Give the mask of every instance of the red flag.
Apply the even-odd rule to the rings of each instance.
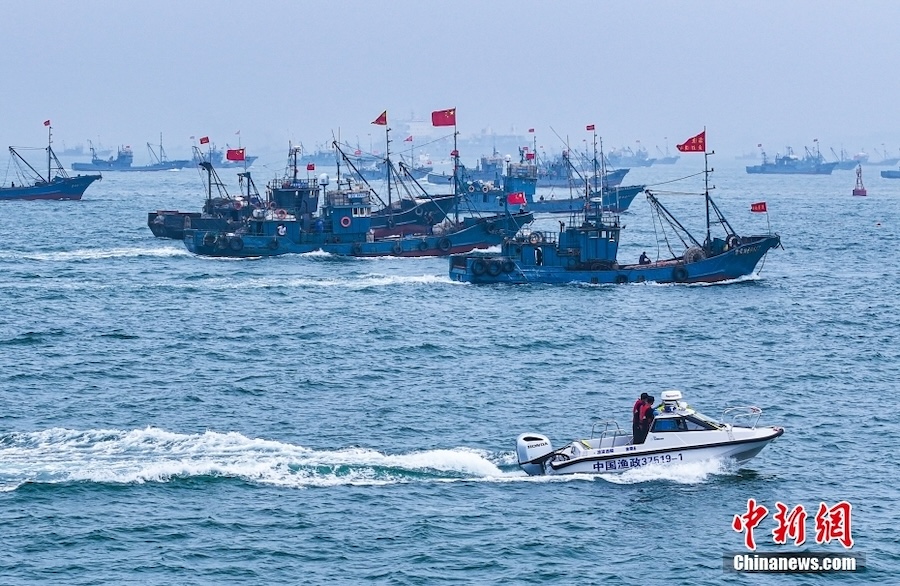
[[[358,156],[362,154],[362,151],[360,149],[356,149],[354,152],[354,155]]]
[[[208,144],[210,141],[208,136],[203,136],[205,137],[201,137],[199,141],[201,145],[202,144]]]
[[[527,154],[526,152],[525,159],[528,160],[534,160],[535,158],[535,154],[532,152],[528,152]]]
[[[595,129],[595,125],[593,124],[591,124],[586,126],[586,130],[589,131],[594,131]]]
[[[44,126],[50,126],[51,122],[49,119],[47,121],[46,119],[43,123]]]
[[[751,203],[751,212],[767,212],[767,206],[765,201],[761,202]]]
[[[315,164],[313,163],[308,163],[307,166],[307,171],[314,171],[315,169]]]
[[[404,139],[404,142],[412,142],[413,140],[413,136],[411,135]]]
[[[526,200],[524,192],[514,192],[507,195],[507,203],[511,205],[522,205],[526,204]]]
[[[533,128],[529,128],[528,131],[528,133],[534,133],[535,131],[535,129]]]
[[[458,154],[458,150],[452,150],[450,154],[451,157],[458,157],[459,153]]]
[[[245,151],[244,147],[239,149],[228,149],[226,152],[226,159],[230,161],[245,161]]]
[[[386,110],[380,114],[371,124],[378,125],[387,125],[387,112]]]
[[[456,113],[455,108],[445,110],[441,110],[432,112],[432,122],[433,126],[456,126]]]
[[[705,129],[704,131],[693,137],[681,144],[676,145],[679,152],[705,152],[706,148],[705,139]]]

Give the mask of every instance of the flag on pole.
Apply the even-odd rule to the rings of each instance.
[[[412,142],[413,140],[413,136],[411,135],[404,139],[404,142]]]
[[[386,110],[380,114],[371,124],[378,125],[387,125],[387,112]]]
[[[679,152],[705,152],[706,148],[705,139],[705,130],[697,135],[688,139],[688,140],[681,144],[675,145]]]
[[[751,212],[767,212],[767,206],[765,201],[761,202],[751,203]]]
[[[432,113],[432,122],[433,126],[456,126],[456,112],[454,107],[450,109],[434,111]]]
[[[240,134],[240,130],[239,130],[235,132],[236,133],[234,134],[239,136]]]
[[[758,143],[757,147],[760,148],[763,146],[762,143]]]
[[[450,156],[455,158],[456,157],[459,155],[458,150],[453,150],[452,152],[451,150]]]
[[[525,155],[525,159],[528,160],[534,160],[535,158],[535,154],[532,152],[527,152]]]
[[[528,133],[534,133],[535,131],[535,129],[533,128],[529,128],[528,131]]]
[[[594,131],[595,129],[595,125],[593,124],[591,124],[586,126],[586,130],[589,131]]]
[[[510,205],[522,205],[526,204],[526,200],[524,192],[514,192],[507,195],[507,203]]]
[[[315,169],[315,164],[313,163],[308,163],[307,166],[307,171],[314,171]]]
[[[226,159],[230,161],[245,161],[245,148],[240,148],[238,149],[228,149],[226,152]]]
[[[47,121],[46,119],[43,123],[44,126],[50,126],[51,122],[49,119]]]
[[[203,136],[205,137],[201,137],[199,141],[200,144],[208,144],[210,141],[208,136]]]

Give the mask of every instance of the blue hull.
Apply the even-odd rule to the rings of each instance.
[[[452,280],[477,284],[533,284],[537,283],[558,284],[572,283],[609,284],[639,283],[649,281],[663,283],[707,283],[736,279],[751,274],[759,262],[768,251],[781,243],[778,235],[744,237],[740,244],[723,253],[694,262],[685,262],[681,258],[643,265],[638,264],[622,265],[599,263],[594,267],[581,267],[572,259],[550,266],[536,264],[536,249],[555,245],[551,244],[534,244],[524,241],[509,248],[511,252],[518,251],[517,255],[468,255],[451,257],[449,274]],[[555,257],[548,251],[543,253],[544,258]]]
[[[580,189],[584,189],[585,185],[585,181],[581,178],[577,177],[551,177],[539,174],[537,180],[537,187],[558,187]],[[603,181],[604,187],[616,187],[620,185],[622,181],[629,171],[629,168],[620,168],[606,173]],[[593,181],[595,188],[597,182]]]
[[[283,221],[264,222],[261,226],[261,234],[240,234],[198,230],[185,230],[184,243],[191,253],[206,256],[240,258],[273,256],[313,252],[319,250],[337,255],[364,257],[394,256],[409,257],[439,256],[467,252],[480,248],[499,245],[508,237],[533,220],[533,214],[526,213],[486,220],[467,219],[466,226],[455,232],[444,234],[433,234],[370,240],[365,233],[348,232],[341,234],[297,231],[295,226],[290,226],[286,236],[276,236],[276,230],[279,224],[291,224]]]
[[[72,163],[71,169],[77,171],[101,171],[142,172],[159,171],[176,170],[181,169],[192,163],[186,160],[179,161],[171,161],[143,166],[121,166],[105,164],[85,163]]]
[[[748,174],[795,174],[822,175],[826,174],[830,175],[838,163],[833,161],[830,163],[824,163],[813,165],[800,165],[794,166],[786,165],[766,164],[750,166],[745,167]]]
[[[881,171],[881,177],[885,178],[894,179],[900,179],[900,170],[890,170],[888,171]]]
[[[88,187],[95,181],[101,179],[101,175],[79,175],[74,177],[57,178],[49,183],[40,183],[32,186],[14,187],[0,187],[0,201],[25,200],[80,200]]]

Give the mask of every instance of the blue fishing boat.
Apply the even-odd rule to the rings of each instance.
[[[900,179],[900,170],[886,170],[880,172],[882,178],[895,179]]]
[[[148,141],[147,145],[151,160],[151,164],[139,166],[133,166],[134,155],[130,146],[119,147],[116,158],[111,157],[105,160],[98,157],[92,145],[91,147],[92,159],[90,163],[73,163],[70,169],[78,171],[106,171],[139,172],[178,170],[190,165],[192,161],[188,160],[169,160],[162,144],[162,134],[160,137],[159,152],[155,151],[152,145]]]
[[[585,182],[589,177],[596,185],[596,174],[578,171],[572,161],[570,151],[566,150],[557,157],[547,160],[541,160],[537,166],[537,187],[555,187],[572,188],[578,190],[584,190]],[[629,168],[619,168],[621,169],[606,170],[602,173],[604,187],[615,187],[620,185],[625,176],[629,172]],[[590,164],[584,166],[594,165],[589,157],[579,156],[580,161]]]
[[[840,155],[832,148],[831,149],[832,154],[836,157],[835,166],[835,170],[848,170],[855,169],[861,163],[860,159],[853,158],[849,157],[845,149],[841,148]],[[867,160],[868,155],[865,155]]]
[[[191,229],[185,230],[184,242],[188,250],[198,255],[224,257],[257,257],[309,252],[320,250],[334,254],[359,257],[392,256],[414,257],[446,255],[499,244],[505,239],[510,238],[534,219],[531,213],[512,213],[484,218],[469,217],[435,226],[427,233],[400,237],[376,238],[372,227],[371,214],[372,202],[370,190],[358,185],[348,189],[327,190],[321,213],[289,213],[283,209],[270,210],[258,209],[238,229],[229,232]],[[323,182],[321,190],[326,191],[327,185]]]
[[[93,182],[102,179],[101,175],[78,175],[74,177],[68,176],[58,159],[51,146],[52,142],[50,132],[49,123],[45,123],[48,127],[48,145],[45,150],[47,154],[47,172],[46,177],[38,171],[22,157],[14,147],[9,147],[11,158],[16,167],[16,175],[18,183],[13,179],[8,186],[0,186],[0,201],[25,200],[80,200],[86,190]]]
[[[204,162],[209,162],[216,168],[246,168],[251,166],[259,157],[243,154],[243,160],[228,160],[225,156],[225,151],[210,143],[209,149],[205,152],[199,149],[195,148],[190,166],[198,166]],[[239,147],[237,150],[244,150]]]
[[[632,150],[629,146],[622,149],[614,149],[607,155],[607,162],[613,167],[627,167],[627,168],[652,166],[656,161],[656,158],[650,158],[646,148],[640,147],[636,150]]]
[[[782,155],[776,155],[774,162],[769,162],[766,153],[762,151],[763,162],[759,165],[747,166],[745,171],[750,174],[831,174],[838,162],[827,162],[818,150],[814,153],[807,148],[806,155],[802,158],[794,154],[791,147],[786,147],[786,153]]]
[[[706,211],[706,238],[702,243],[691,235],[651,192],[645,191],[651,207],[673,234],[662,234],[671,256],[654,261],[643,255],[637,263],[620,263],[617,257],[621,228],[618,215],[603,211],[600,198],[592,198],[583,213],[574,214],[567,225],[562,222],[559,233],[535,231],[527,235],[519,235],[503,243],[499,254],[476,253],[451,256],[449,271],[451,280],[481,284],[503,283],[512,284],[545,283],[563,283],[620,284],[650,281],[665,283],[715,282],[734,279],[751,274],[769,250],[780,245],[780,237],[776,234],[741,236],[736,233],[709,196],[708,188],[705,193]],[[710,229],[712,223],[718,224],[725,231],[721,237],[712,235]],[[670,245],[678,239],[686,248],[682,251],[674,251]],[[711,212],[717,217],[713,223],[709,220]]]
[[[457,160],[456,167],[461,170],[460,176],[464,175],[466,180],[471,181],[492,182],[498,185],[501,183],[504,167],[506,159],[495,150],[490,156],[481,156],[474,170],[467,168]],[[448,185],[452,184],[454,178],[453,174],[429,172],[426,178],[427,182],[436,185]]]

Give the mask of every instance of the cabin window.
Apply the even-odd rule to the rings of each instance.
[[[717,428],[705,421],[693,417],[685,418],[686,431],[704,431],[716,429]]]
[[[685,431],[687,430],[684,418],[664,418],[655,420],[651,431],[657,433]]]

